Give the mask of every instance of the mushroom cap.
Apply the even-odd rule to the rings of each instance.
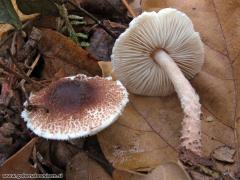
[[[177,64],[185,76],[189,79],[196,75],[201,70],[204,60],[204,52],[203,45],[200,38],[199,33],[194,30],[192,22],[187,16],[187,15],[175,9],[169,8],[160,10],[158,13],[154,12],[145,12],[131,21],[128,29],[123,33],[120,36],[116,41],[113,48],[111,59],[112,59],[113,71],[116,76],[130,92],[141,95],[156,96],[164,96],[174,92],[174,87],[167,74],[153,59],[154,54],[159,50],[164,50]]]
[[[50,139],[55,139],[64,140],[87,136],[95,134],[113,123],[121,113],[128,101],[128,94],[126,90],[123,86],[120,81],[112,81],[111,78],[92,77],[88,77],[82,74],[80,74],[75,76],[63,78],[51,84],[47,87],[33,94],[31,94],[29,99],[32,104],[37,105],[42,105],[48,109],[48,113],[44,108],[38,108],[31,110],[25,109],[21,115],[27,123],[27,127],[31,129],[36,134],[39,136]]]

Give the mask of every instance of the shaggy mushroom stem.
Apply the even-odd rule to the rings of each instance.
[[[174,61],[164,50],[160,50],[154,54],[154,59],[161,67],[167,74],[172,83],[179,98],[181,103],[181,106],[184,112],[184,117],[182,123],[182,132],[180,148],[185,148],[199,155],[201,155],[201,123],[200,119],[201,109],[201,105],[199,102],[199,98],[195,91],[180,69]]]

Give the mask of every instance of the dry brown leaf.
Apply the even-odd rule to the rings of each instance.
[[[104,61],[108,61],[111,60],[110,55],[111,57],[112,48],[116,39],[115,39],[109,35],[106,31],[101,28],[95,28],[91,37],[90,38],[90,45],[87,49],[90,54],[95,58],[98,60]],[[118,36],[127,28],[125,25],[111,21],[107,20],[104,20],[103,23],[109,30],[117,36]]]
[[[21,149],[7,160],[4,163],[0,168],[0,175],[4,174],[8,174],[13,173],[11,174],[16,174],[20,173],[21,174],[25,173],[30,174],[28,173],[34,174],[32,173],[37,173],[37,169],[31,164],[29,160],[32,154],[33,148],[36,143],[38,140],[38,138],[34,138],[29,142]]]
[[[77,3],[76,4],[82,7],[88,11],[94,14],[98,14],[108,18],[115,18],[117,17],[123,19],[125,14],[126,14],[126,9],[124,5],[122,4],[121,0],[100,0],[96,1],[88,0],[73,0]]]
[[[115,170],[113,174],[113,176],[114,180],[189,180],[191,179],[184,169],[179,165],[178,164],[173,162],[170,162],[165,164],[157,166],[152,172],[146,175],[141,175],[138,173],[131,172],[120,170]]]
[[[240,150],[240,92],[240,53],[239,49],[240,45],[240,21],[236,20],[240,18],[240,6],[239,1],[235,0],[230,1],[220,0],[187,1],[167,0],[163,1],[153,0],[146,0],[142,2],[143,10],[148,10],[154,8],[160,8],[171,7],[176,8],[186,13],[193,21],[196,31],[199,31],[205,46],[205,63],[202,70],[191,82],[199,95],[201,100],[203,116],[202,124],[203,138],[203,149],[204,155],[209,156],[211,152],[219,146],[226,145],[233,147],[237,152],[235,157],[235,161],[239,162]],[[130,101],[124,112],[117,122],[107,129],[98,135],[99,140],[103,151],[106,157],[115,167],[120,168],[136,170],[149,169],[167,161],[177,160],[177,148],[179,143],[179,139],[183,114],[176,94],[166,97],[146,97],[130,94]],[[227,170],[233,174],[239,168],[236,162],[235,164],[227,166],[221,166],[222,171]],[[214,118],[213,122],[209,123],[209,117]]]
[[[82,179],[95,180],[97,179],[102,180],[110,180],[112,179],[104,170],[100,165],[88,157],[84,152],[81,152],[72,158],[72,160],[68,163],[66,173],[66,179],[71,180],[78,180]]]
[[[43,55],[45,64],[43,72],[43,77],[47,79],[51,78],[55,76],[59,76],[56,78],[73,75],[79,73],[83,73],[93,75],[101,75],[101,70],[97,62],[94,58],[90,57],[89,53],[85,50],[79,47],[69,38],[61,34],[56,31],[51,30],[42,28],[41,31],[42,33],[42,37],[39,43],[39,49]]]
[[[128,0],[128,2],[130,6],[136,15],[137,15],[141,14],[142,10],[141,5],[141,1],[143,0]]]

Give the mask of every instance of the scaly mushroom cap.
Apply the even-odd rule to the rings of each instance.
[[[117,39],[113,48],[112,57],[113,71],[116,76],[130,92],[137,94],[153,96],[162,96],[167,95],[173,92],[174,88],[166,73],[153,59],[154,53],[159,50],[164,50],[177,64],[187,78],[191,78],[200,71],[204,61],[204,49],[198,32],[195,32],[191,20],[183,13],[175,9],[167,8],[157,12],[145,12],[133,20],[130,24],[129,28]]]
[[[35,105],[44,105],[49,111],[39,108],[30,111],[26,109],[22,112],[22,116],[27,123],[27,127],[31,129],[35,133],[40,136],[51,139],[59,139],[63,140],[86,136],[95,134],[108,126],[116,120],[127,103],[128,101],[128,94],[126,90],[119,81],[113,81],[109,79],[98,77],[88,77],[79,73],[79,75],[58,80],[47,87],[30,96],[30,102]]]

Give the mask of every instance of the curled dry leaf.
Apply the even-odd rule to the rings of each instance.
[[[170,163],[163,164],[158,166],[150,173],[146,175],[142,175],[138,173],[131,173],[130,171],[116,170],[114,171],[113,176],[115,180],[125,180],[123,179],[130,180],[189,180],[191,179],[184,169],[178,164],[173,162],[168,162]]]
[[[219,147],[212,152],[212,154],[211,154],[214,159],[221,161],[230,163],[234,163],[234,158],[233,158],[235,154],[236,150],[231,148],[232,147],[225,146],[221,146],[223,147]]]
[[[101,75],[101,70],[96,60],[89,55],[87,51],[79,47],[69,38],[53,30],[41,28],[42,37],[39,43],[39,51],[43,54],[44,58],[44,62],[45,64],[43,72],[43,77],[47,79],[53,77],[57,72],[58,78],[65,76],[73,75],[79,73],[94,75]]]
[[[230,2],[222,0],[214,1],[207,0],[201,1],[186,1],[182,2],[169,0],[161,1],[148,0],[142,2],[143,10],[147,10],[153,8],[162,8],[171,7],[176,8],[186,13],[193,21],[195,28],[200,34],[204,43],[205,53],[205,63],[202,70],[196,77],[191,80],[191,83],[199,95],[202,106],[202,112],[203,152],[205,156],[209,156],[211,152],[219,146],[226,145],[233,147],[236,151],[235,161],[240,161],[240,136],[240,98],[239,94],[240,86],[240,53],[239,49],[240,45],[240,28],[239,23],[235,20],[240,18],[239,3],[235,0]],[[175,94],[165,97],[147,97],[130,94],[130,101],[122,115],[116,123],[98,135],[101,147],[106,157],[115,167],[135,170],[148,169],[164,162],[177,159],[177,148],[179,144],[179,139],[183,114],[178,100]],[[227,167],[232,174],[239,168],[237,163]],[[208,121],[208,116],[212,116],[215,120],[210,123]],[[226,167],[221,167],[222,172],[226,170]]]
[[[66,175],[66,179],[71,180],[77,180],[84,179],[93,180],[97,179],[102,180],[110,180],[112,179],[105,171],[100,165],[91,159],[83,152],[79,152],[76,156],[74,156],[68,164],[67,166]]]

